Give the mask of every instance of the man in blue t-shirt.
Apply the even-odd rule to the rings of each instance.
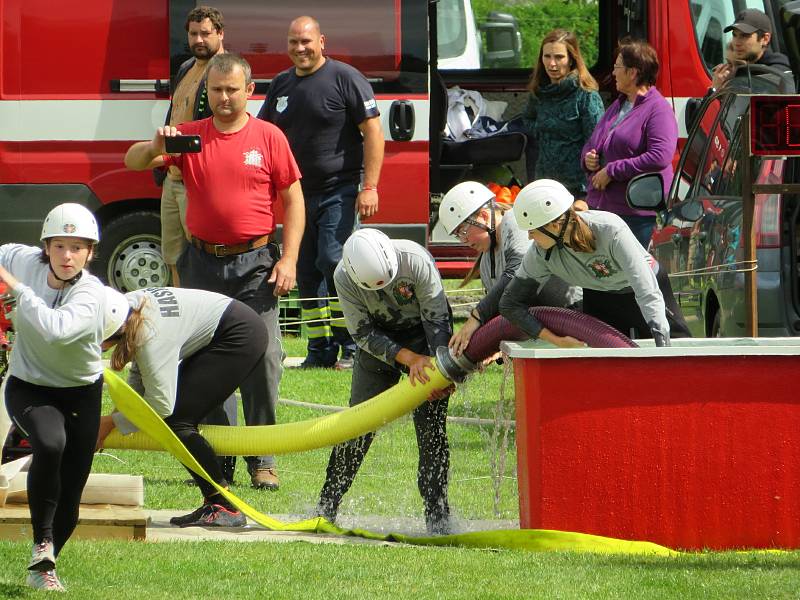
[[[297,263],[297,282],[302,303],[302,318],[309,323],[308,355],[300,367],[352,368],[355,345],[346,328],[337,298],[328,302],[324,298],[337,296],[332,274],[342,255],[343,244],[354,229],[356,211],[362,219],[374,216],[378,209],[378,181],[384,153],[384,141],[379,112],[372,88],[364,76],[353,67],[322,55],[326,40],[316,19],[303,15],[292,22],[288,34],[288,54],[295,66],[275,76],[258,117],[276,124],[285,133],[301,171],[306,210],[306,225]]]

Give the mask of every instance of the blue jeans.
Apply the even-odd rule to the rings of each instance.
[[[342,247],[353,231],[355,223],[355,205],[358,189],[356,184],[344,184],[327,193],[305,195],[306,225],[299,252],[297,267],[297,282],[303,314],[303,320],[325,320],[309,324],[308,362],[322,366],[331,366],[336,362],[340,346],[343,354],[354,354],[355,344],[346,328],[338,301],[316,300],[337,295],[333,278],[334,271],[342,256]],[[327,318],[335,319],[328,325]]]
[[[656,220],[654,216],[624,215],[619,215],[629,227],[642,246],[646,249],[649,247],[650,241],[655,225]]]

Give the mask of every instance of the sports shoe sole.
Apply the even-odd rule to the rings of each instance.
[[[45,591],[50,591],[65,592],[66,590],[53,569],[45,571],[30,571],[26,577],[26,584],[32,588]]]
[[[211,527],[224,527],[239,528],[245,526],[247,523],[246,517],[240,512],[232,512],[218,505],[214,505],[212,512],[202,517],[197,521],[191,524],[192,526]]]
[[[204,505],[194,511],[186,515],[184,515],[170,518],[170,524],[174,526],[183,527],[189,526],[194,524],[209,512],[211,511],[211,507],[208,505]]]
[[[280,484],[266,483],[261,483],[251,482],[251,487],[255,489],[260,489],[270,491],[276,491],[280,489]]]

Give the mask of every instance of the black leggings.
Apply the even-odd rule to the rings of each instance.
[[[617,293],[593,290],[584,287],[583,304],[583,312],[592,316],[612,326],[624,334],[634,339],[649,339],[654,338],[652,332],[645,320],[637,303],[633,292],[625,293]],[[692,337],[690,331],[676,302],[666,270],[660,267],[657,277],[658,285],[664,299],[666,316],[670,329],[670,338],[676,338]]]
[[[262,368],[267,340],[267,329],[260,315],[240,301],[233,300],[225,311],[210,343],[182,361],[179,368],[176,402],[173,413],[164,420],[197,461],[217,484],[224,486],[228,484],[212,447],[198,431],[198,424],[215,408],[222,405],[256,367]],[[217,493],[216,489],[204,479],[190,470],[192,476],[206,500]]]
[[[103,380],[102,376],[93,384],[68,388],[53,388],[28,383],[12,376],[6,386],[6,404],[10,417],[32,446],[33,454],[27,480],[27,491],[32,523],[34,543],[41,543],[46,537],[53,540],[55,553],[58,554],[74,530],[78,520],[80,499],[91,469],[99,426]]]

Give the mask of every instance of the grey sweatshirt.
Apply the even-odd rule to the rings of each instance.
[[[14,292],[17,304],[11,316],[16,336],[10,357],[9,374],[26,382],[47,387],[74,387],[87,385],[96,381],[102,374],[101,349],[105,295],[101,282],[86,270],[74,285],[68,285],[62,290],[53,289],[46,283],[50,266],[40,261],[41,248],[15,244],[0,245],[0,264],[19,280],[20,284]]]
[[[636,239],[628,227],[617,214],[593,210],[579,213],[579,217],[589,226],[595,236],[596,250],[590,253],[576,252],[567,247],[553,249],[549,260],[545,260],[545,252],[533,244],[524,257],[514,282],[507,287],[500,304],[501,313],[513,323],[533,337],[538,337],[543,326],[527,311],[531,305],[528,292],[531,283],[542,284],[554,275],[571,284],[594,290],[614,292],[632,292],[645,320],[653,331],[669,340],[669,326],[666,318],[664,301],[656,279],[658,265]]]
[[[192,355],[209,344],[226,309],[232,301],[228,296],[202,290],[175,288],[147,288],[125,294],[132,307],[144,306],[145,329],[129,373],[129,383],[162,418],[172,414],[176,400],[179,362]],[[120,413],[113,413],[113,419],[117,428],[125,435],[138,429]]]
[[[500,283],[503,275],[513,276],[521,263],[523,257],[532,241],[528,239],[527,231],[519,229],[512,213],[508,212],[504,216],[497,228],[499,236],[499,242],[494,249],[495,265],[495,278],[491,277],[491,257],[489,252],[483,253],[481,257],[480,270],[480,276],[482,284],[487,291],[491,290]]]
[[[335,270],[334,278],[347,328],[359,348],[392,366],[396,366],[395,356],[404,347],[396,339],[410,330],[422,326],[430,349],[447,344],[452,334],[452,325],[449,307],[443,288],[440,275],[430,254],[422,246],[407,240],[393,240],[398,259],[398,273],[391,283],[380,291],[365,290],[352,281],[347,274],[341,261]]]
[[[481,323],[485,323],[499,314],[500,300],[506,288],[516,273],[524,256],[532,244],[527,231],[519,229],[512,214],[506,214],[498,227],[499,241],[494,251],[495,259],[495,278],[491,278],[491,259],[489,253],[484,253],[481,258],[480,269],[481,281],[487,293],[475,308],[481,318]],[[582,288],[568,285],[557,277],[552,277],[546,286],[540,288],[537,283],[529,300],[532,304],[564,307],[573,305],[582,299]]]

